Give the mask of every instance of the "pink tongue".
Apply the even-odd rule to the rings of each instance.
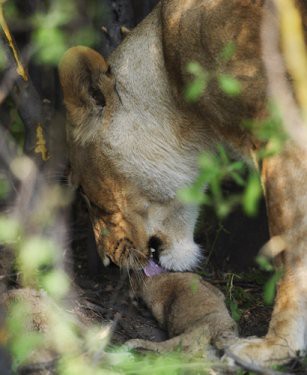
[[[166,270],[161,267],[152,260],[150,260],[148,264],[144,267],[144,272],[146,276],[151,277],[157,275],[161,273],[166,272]]]

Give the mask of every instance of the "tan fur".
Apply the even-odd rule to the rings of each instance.
[[[160,263],[167,268],[177,270],[192,269],[198,262],[200,250],[193,240],[193,231],[198,212],[196,207],[184,205],[176,199],[176,190],[191,184],[197,175],[197,157],[202,150],[214,150],[215,145],[221,142],[227,144],[241,157],[249,157],[262,145],[243,125],[245,119],[260,119],[266,117],[267,81],[261,57],[260,31],[263,14],[266,9],[263,1],[243,0],[162,0],[149,16],[129,35],[110,57],[108,63],[95,52],[84,47],[77,47],[68,51],[59,68],[70,124],[67,129],[72,169],[72,182],[82,187],[91,204],[91,214],[100,253],[108,256],[120,266],[140,268],[147,262],[149,255],[149,239],[155,235],[162,240]],[[306,272],[307,268],[306,241],[307,229],[305,189],[307,174],[307,152],[288,139],[283,152],[263,162],[262,177],[266,192],[270,228],[272,235],[281,237],[286,245],[281,258],[286,273],[280,284],[269,331],[266,338],[246,340],[232,349],[244,359],[267,363],[284,360],[307,348],[307,291]],[[213,76],[205,92],[196,103],[187,103],[183,97],[184,89],[191,78],[185,69],[189,61],[197,61]],[[219,88],[217,77],[221,74],[230,74],[241,82],[242,94],[231,98]],[[234,56],[227,62],[221,60],[220,53],[230,40],[237,46]],[[307,9],[303,0],[297,0],[306,20]]]
[[[132,283],[135,294],[143,299],[161,326],[167,330],[170,339],[163,342],[153,342],[139,339],[129,340],[126,344],[131,348],[141,348],[161,352],[175,350],[179,348],[185,352],[204,355],[210,343],[219,349],[223,349],[236,341],[237,336],[236,331],[236,324],[230,316],[224,302],[224,295],[216,288],[204,280],[196,274],[188,273],[164,273],[144,280],[135,278]]]

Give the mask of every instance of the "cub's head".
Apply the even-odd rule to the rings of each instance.
[[[111,155],[106,135],[110,129],[110,119],[117,106],[120,99],[117,93],[115,84],[110,67],[101,55],[91,49],[84,47],[74,47],[67,51],[60,64],[59,71],[68,116],[67,135],[71,168],[71,174],[70,178],[73,185],[80,188],[88,204],[91,219],[99,252],[102,257],[106,255],[114,262],[120,266],[132,268],[141,268],[148,262],[149,254],[148,237],[144,228],[143,217],[147,203],[133,183],[127,180],[117,172],[116,156]]]

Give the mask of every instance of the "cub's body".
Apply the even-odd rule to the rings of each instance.
[[[190,273],[163,273],[156,276],[132,283],[134,287],[134,291],[136,295],[142,298],[161,326],[166,329],[169,335],[169,340],[162,342],[153,342],[146,340],[137,339],[129,340],[126,344],[131,348],[142,348],[160,352],[175,350],[180,348],[184,351],[191,353],[205,354],[211,344],[216,348],[223,349],[237,340],[237,329],[236,324],[230,316],[225,305],[224,296],[217,288],[205,281],[198,275]]]

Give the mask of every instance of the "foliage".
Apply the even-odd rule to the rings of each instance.
[[[190,62],[187,66],[187,72],[191,74],[193,77],[193,79],[188,85],[185,92],[185,97],[187,101],[193,102],[198,100],[205,90],[206,87],[208,82],[209,76],[208,74],[199,63],[195,62]]]
[[[235,277],[239,277],[238,275],[232,274],[228,274],[227,277],[227,296],[226,300],[229,307],[232,318],[236,321],[239,321],[240,318],[242,313],[238,306],[238,296],[235,296],[239,290],[238,288],[234,288],[233,282]]]
[[[184,203],[197,205],[202,204],[212,206],[219,217],[224,219],[236,206],[241,205],[248,216],[257,215],[258,206],[262,193],[262,188],[257,170],[247,168],[243,161],[234,161],[228,154],[223,145],[218,145],[215,153],[205,151],[198,159],[199,173],[194,183],[190,186],[178,191],[178,198]],[[272,157],[282,151],[283,146],[288,137],[284,129],[280,112],[274,103],[268,103],[268,115],[262,120],[245,121],[244,126],[262,146],[255,152],[255,159],[257,163],[266,158]],[[193,77],[186,89],[186,97],[188,101],[194,102],[200,99],[211,80],[216,79],[222,92],[229,96],[236,96],[241,94],[241,86],[238,80],[227,74],[217,74],[205,71],[199,63],[194,62],[187,65],[187,70]],[[270,270],[264,266],[264,260],[258,257],[259,266],[272,274],[263,287],[264,289],[263,297],[266,304],[272,304],[275,295],[277,284],[282,275],[282,270],[276,270],[271,266]],[[234,320],[239,320],[241,315],[237,300],[232,293],[234,274],[228,281],[227,302]],[[234,43],[228,43],[220,54],[220,61],[225,64],[232,59],[236,49]],[[240,187],[241,191],[229,194],[223,189],[223,181],[231,179]],[[235,288],[237,294],[241,289]]]
[[[50,2],[42,2],[38,8],[39,10],[32,15],[26,16],[20,13],[13,2],[7,1],[4,5],[5,14],[10,24],[26,24],[31,30],[30,40],[29,45],[31,50],[35,55],[36,61],[42,64],[53,65],[57,65],[60,59],[68,48],[77,44],[84,44],[90,46],[94,45],[97,41],[97,33],[92,24],[84,24],[79,28],[71,32],[80,17],[78,13],[78,7],[75,1],[71,0],[62,1],[60,0],[54,0]],[[2,62],[5,57],[0,54],[0,67]],[[5,66],[3,61],[2,66]]]
[[[199,174],[192,186],[182,189],[177,193],[180,200],[187,204],[202,204],[209,205],[214,207],[219,217],[224,218],[236,206],[240,204],[244,207],[245,211],[248,215],[254,215],[257,213],[258,203],[261,196],[261,187],[259,178],[255,171],[248,171],[246,164],[242,161],[232,161],[224,148],[219,146],[216,154],[205,152],[201,155],[198,162],[199,168]],[[230,194],[224,193],[222,184],[225,179],[232,179],[237,185],[243,189],[242,193]],[[245,175],[249,172],[249,176],[246,182]]]
[[[256,259],[257,262],[262,270],[263,270],[268,272],[272,274],[266,282],[263,289],[263,294],[264,302],[268,305],[272,304],[274,300],[278,281],[280,280],[283,274],[283,269],[281,268],[275,268],[269,261],[266,257],[259,255]]]
[[[0,244],[11,249],[16,256],[21,285],[39,290],[47,298],[42,299],[51,329],[47,332],[38,332],[28,328],[33,315],[32,306],[27,301],[17,302],[10,307],[6,327],[9,335],[7,343],[13,359],[15,369],[28,362],[34,351],[39,351],[45,344],[61,355],[58,363],[58,373],[62,375],[93,374],[201,374],[209,372],[210,364],[199,358],[186,358],[179,352],[161,356],[150,354],[144,356],[132,353],[124,348],[107,348],[112,330],[110,326],[82,327],[67,311],[64,300],[71,293],[71,282],[61,266],[61,257],[57,242],[50,238],[49,226],[57,219],[50,206],[47,211],[41,213],[34,219],[41,224],[41,232],[28,234],[21,222],[13,216],[4,215],[0,216]],[[199,175],[193,185],[178,192],[179,198],[187,204],[203,204],[213,206],[218,216],[224,218],[236,205],[242,205],[247,215],[256,215],[261,192],[261,185],[256,171],[250,170],[242,160],[234,161],[225,148],[220,144],[215,153],[203,153],[198,160]],[[90,46],[96,42],[97,32],[92,25],[83,26],[77,31],[71,32],[74,23],[78,17],[74,1],[70,0],[53,0],[33,16],[23,19],[11,0],[5,3],[6,15],[12,25],[26,23],[31,27],[30,45],[37,62],[49,65],[56,65],[67,48],[72,45],[82,43]],[[264,121],[247,121],[245,125],[263,145],[256,156],[259,161],[280,152],[287,137],[283,129],[281,115],[274,104],[270,103],[268,110],[269,115]],[[235,97],[241,94],[241,83],[229,74],[214,74],[205,70],[197,61],[191,61],[187,67],[187,72],[192,78],[186,89],[185,96],[187,101],[196,102],[204,95],[209,84],[214,80],[223,94]],[[245,303],[252,303],[249,296],[242,287],[234,286],[234,279],[240,279],[240,275],[227,274],[227,299],[233,318],[239,320]],[[264,299],[266,303],[272,303],[278,281],[282,275],[282,270],[276,270],[265,258],[257,257],[260,268],[271,274],[264,287]],[[10,130],[19,144],[23,143],[23,125],[15,108],[9,106],[12,123]],[[221,52],[219,58],[225,64],[232,59],[236,49],[234,43],[228,43]],[[223,182],[231,178],[240,189],[240,193],[230,194],[224,192]],[[5,176],[0,173],[0,199],[5,198],[9,192],[10,187]],[[296,74],[300,69],[293,69],[296,77],[295,83],[299,86],[300,100],[303,101],[306,85],[302,88]],[[9,63],[0,47],[0,70]],[[68,201],[61,193],[56,200]],[[288,44],[288,57],[293,65],[290,48]],[[293,44],[292,33],[288,33]],[[295,61],[304,61],[300,58]]]

